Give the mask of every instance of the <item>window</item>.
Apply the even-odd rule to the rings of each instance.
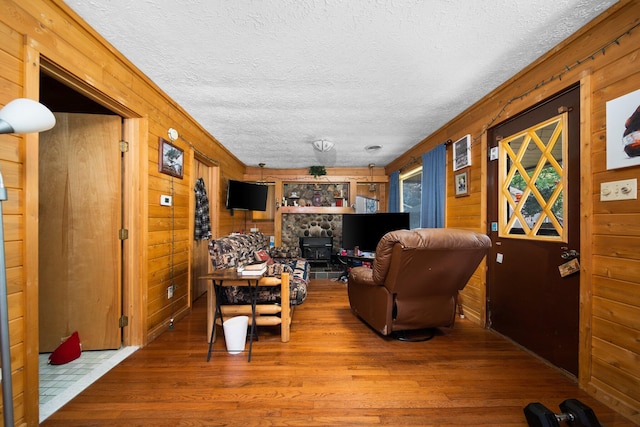
[[[566,156],[567,138],[567,114],[564,113],[504,139],[499,142],[500,157],[499,232],[500,236],[538,240],[553,240],[566,241],[566,210],[565,206],[566,172],[563,160]]]
[[[422,179],[422,167],[417,168],[400,175],[399,179],[400,185],[400,212],[409,212],[410,216],[410,228],[412,229],[420,227],[421,208],[421,201],[422,187],[421,183]]]

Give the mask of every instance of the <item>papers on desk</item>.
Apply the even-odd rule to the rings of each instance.
[[[237,273],[244,277],[259,277],[263,275],[266,271],[267,267],[267,261],[261,262],[246,265],[243,267],[237,267]]]
[[[266,265],[264,267],[258,270],[244,268],[241,272],[239,272],[241,276],[246,277],[259,277],[263,275],[266,271],[267,268]]]

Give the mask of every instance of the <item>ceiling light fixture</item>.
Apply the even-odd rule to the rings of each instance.
[[[375,167],[375,163],[370,163],[368,166],[370,170],[370,180],[369,191],[371,192],[375,192],[376,190],[376,185],[373,181],[373,168]]]
[[[333,142],[322,139],[323,140],[317,140],[312,142],[314,149],[315,149],[320,152],[327,152],[334,148],[334,144]]]
[[[373,144],[375,145],[369,145],[365,147],[365,151],[369,152],[370,153],[374,153],[382,149],[384,147],[381,145]]]

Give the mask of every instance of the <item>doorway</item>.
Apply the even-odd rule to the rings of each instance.
[[[146,342],[143,294],[141,292],[142,283],[135,278],[144,277],[143,238],[143,221],[145,217],[147,174],[146,164],[148,156],[146,140],[149,134],[147,118],[142,118],[134,111],[110,98],[41,56],[40,66],[37,70],[40,83],[39,101],[54,111],[69,113],[92,114],[116,117],[122,129],[118,135],[116,145],[125,153],[120,155],[121,166],[119,170],[121,187],[120,194],[123,198],[119,214],[122,230],[128,230],[128,237],[119,241],[121,258],[119,262],[119,292],[120,312],[124,314],[118,321],[125,326],[119,329],[119,350],[85,352],[84,356],[103,358],[106,354],[117,354],[113,357],[126,357]],[[56,387],[61,394],[55,397],[55,402],[47,402],[50,410],[72,397],[71,393],[76,386],[87,386],[98,377],[92,372],[84,375],[80,381],[67,389],[59,385],[75,379],[69,378],[56,382]],[[40,348],[37,339],[29,344],[29,361],[27,369],[31,378],[36,378],[29,384],[42,389],[43,385],[39,370],[34,373],[29,367],[38,366]],[[51,250],[47,242],[41,243],[37,231],[30,234],[36,239],[29,239],[28,245],[42,258]],[[27,198],[27,211],[37,212],[39,203],[37,178],[34,184],[27,184],[34,196]],[[38,301],[42,286],[38,279],[39,271],[33,280],[39,284],[27,298]],[[39,323],[34,316],[27,313],[27,323],[37,328]],[[108,369],[114,366],[112,357],[96,370]],[[34,159],[38,169],[41,162],[37,149]],[[84,363],[87,357],[81,357],[73,362]],[[30,407],[40,402],[31,400],[26,404]],[[39,303],[32,312],[38,313]]]
[[[488,260],[487,295],[487,322],[488,326],[574,376],[578,376],[580,271],[579,267],[580,229],[580,86],[575,86],[542,102],[529,110],[488,130],[488,144],[491,155],[487,170],[488,195],[487,206],[489,234],[493,244]]]
[[[191,303],[206,293],[207,289],[207,284],[205,280],[200,279],[200,277],[207,275],[212,269],[208,246],[210,240],[202,238],[194,238],[192,245],[192,249],[193,257],[191,271]],[[201,179],[208,202],[208,208],[211,230],[215,230],[214,217],[217,207],[214,196],[218,193],[218,189],[216,176],[217,166],[212,165],[206,160],[195,157],[194,175],[196,180]],[[198,211],[198,206],[195,210]]]

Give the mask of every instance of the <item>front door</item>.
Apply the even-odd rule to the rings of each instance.
[[[40,352],[52,352],[66,336],[78,330],[83,350],[118,349],[121,343],[119,320],[121,309],[120,274],[120,243],[118,236],[121,220],[121,154],[119,148],[121,133],[121,118],[117,116],[82,114],[56,113],[56,125],[51,131],[40,133],[39,173],[39,322]]]
[[[489,261],[487,304],[488,326],[506,336],[555,365],[577,376],[578,371],[579,317],[579,243],[580,232],[579,197],[580,176],[579,87],[575,87],[545,101],[528,111],[489,130],[488,139],[491,154],[488,169],[488,223],[493,245]]]

